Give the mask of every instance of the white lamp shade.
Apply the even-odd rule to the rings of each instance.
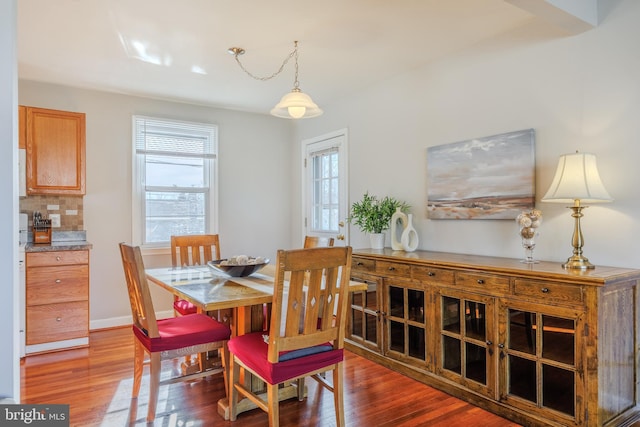
[[[573,203],[576,199],[586,203],[609,202],[613,200],[605,188],[598,173],[595,155],[587,153],[574,153],[560,156],[556,172],[551,185],[541,201],[546,202]]]
[[[310,118],[320,116],[323,112],[312,100],[309,95],[302,92],[299,89],[295,88],[292,92],[288,93],[282,97],[279,103],[271,110],[271,114],[277,117],[293,119],[304,118]]]

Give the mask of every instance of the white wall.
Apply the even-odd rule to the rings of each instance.
[[[17,231],[18,227],[17,146],[17,78],[16,55],[16,16],[17,6],[15,0],[0,2],[0,94],[0,167],[0,196],[2,200],[0,204],[0,269],[3,273],[2,300],[0,311],[0,341],[6,346],[0,353],[0,403],[4,399],[18,403],[20,399],[19,335],[18,306],[18,240]],[[8,343],[10,350],[6,350]]]
[[[258,115],[73,88],[20,80],[19,85],[19,104],[86,113],[87,169],[87,193],[84,199],[84,221],[88,241],[92,244],[90,272],[90,315],[92,328],[108,326],[131,317],[118,248],[118,242],[131,242],[131,175],[132,171],[131,116],[137,114],[217,124],[219,128],[219,228],[222,256],[229,256],[242,253],[265,256],[275,259],[276,249],[289,247],[289,207],[292,203],[288,170],[292,161],[290,153],[291,129],[289,122],[265,115]],[[153,290],[156,311],[170,310],[172,301],[168,293],[159,289]],[[170,265],[170,259],[168,255],[145,257],[146,267]]]
[[[577,150],[596,153],[602,181],[615,200],[612,204],[593,205],[584,211],[582,228],[585,239],[584,253],[594,264],[640,268],[635,241],[640,233],[640,199],[638,158],[640,154],[640,59],[636,42],[640,39],[640,2],[633,0],[601,1],[603,8],[598,28],[568,38],[564,32],[534,18],[526,25],[492,40],[480,43],[472,50],[464,51],[376,85],[361,93],[349,94],[341,102],[323,106],[325,115],[298,123],[295,139],[299,141],[345,127],[349,128],[351,202],[360,198],[365,191],[382,196],[389,195],[405,200],[413,206],[414,224],[420,235],[420,249],[514,257],[521,257],[523,253],[515,222],[500,220],[427,220],[426,148],[431,146],[529,128],[536,130],[536,200],[545,215],[534,257],[562,262],[571,255],[573,220],[564,205],[540,202],[552,179],[559,155]],[[351,226],[351,243],[355,248],[369,246],[366,236]]]

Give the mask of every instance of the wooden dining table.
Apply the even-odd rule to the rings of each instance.
[[[148,280],[177,296],[194,304],[200,311],[213,314],[221,310],[231,310],[232,315],[228,318],[233,337],[250,332],[265,331],[268,324],[265,318],[265,307],[272,302],[274,285],[275,266],[269,264],[258,272],[246,277],[230,277],[214,271],[206,266],[171,267],[147,269],[146,274]],[[280,401],[298,396],[296,387],[282,387],[279,392]],[[218,412],[225,420],[229,420],[228,399],[225,397],[218,402]],[[255,404],[244,398],[238,405],[238,413],[256,408]],[[350,281],[349,291],[366,290],[367,285],[360,282]],[[246,374],[244,382],[251,382],[254,389],[264,386]],[[228,352],[223,360],[228,371]]]

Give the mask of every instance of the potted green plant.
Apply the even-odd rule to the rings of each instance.
[[[384,246],[384,236],[383,232],[390,227],[390,221],[397,208],[404,212],[408,211],[409,205],[394,198],[387,196],[381,199],[366,192],[361,200],[352,204],[350,214],[348,218],[349,223],[357,225],[361,231],[370,234],[372,249],[382,249]]]

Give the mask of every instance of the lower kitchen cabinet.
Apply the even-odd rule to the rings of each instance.
[[[59,251],[27,252],[26,257],[26,353],[30,354],[63,349],[88,346],[89,340],[89,250],[63,250]]]
[[[363,249],[353,251],[352,279],[368,282],[370,290],[352,294],[346,348],[352,351],[516,422],[528,426],[627,426],[640,419],[639,349],[640,327],[636,319],[640,318],[640,270],[600,266],[588,271],[564,270],[559,263],[546,262],[530,265],[511,259],[419,251],[407,254],[401,251]]]

